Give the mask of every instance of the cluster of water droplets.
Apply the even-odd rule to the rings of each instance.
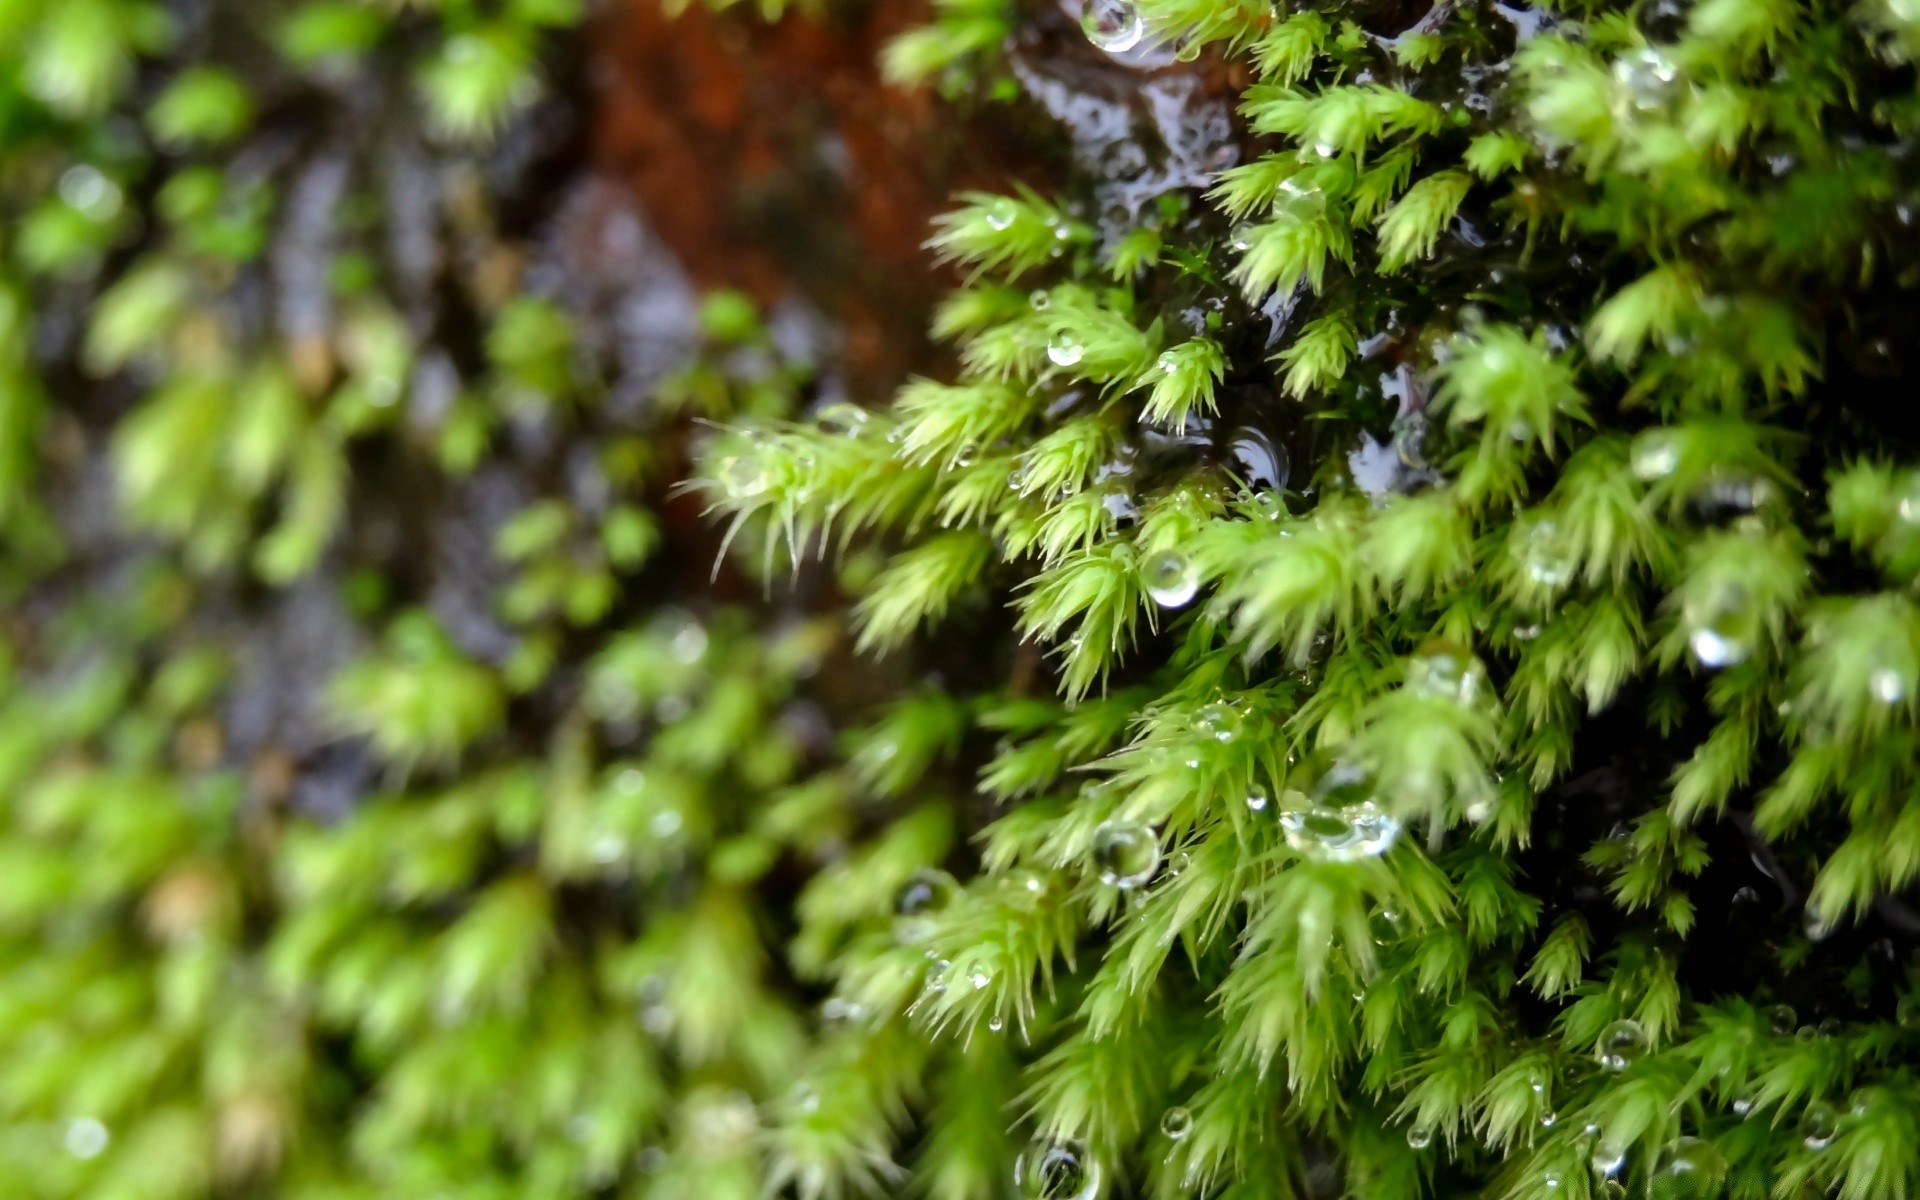
[[[1356,764],[1340,763],[1330,768],[1322,777],[1311,798],[1293,790],[1285,794],[1278,820],[1289,847],[1312,859],[1329,862],[1353,861],[1382,855],[1396,842],[1402,825],[1378,802],[1371,773]],[[1265,803],[1256,805],[1248,801],[1257,812]]]

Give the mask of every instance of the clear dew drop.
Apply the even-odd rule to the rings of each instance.
[[[1036,311],[1046,311],[1050,306],[1051,300],[1049,291],[1042,289],[1036,289],[1029,295],[1029,303],[1031,308]]]
[[[1239,734],[1243,722],[1240,712],[1231,704],[1224,702],[1213,702],[1202,707],[1196,715],[1196,726],[1198,731],[1223,744],[1233,742]]]
[[[1049,1140],[1035,1143],[1027,1148],[1016,1161],[1014,1171],[1015,1191],[1024,1200],[1090,1200],[1098,1193],[1100,1182],[1099,1168],[1088,1158],[1085,1148],[1077,1142]]]
[[[1056,334],[1049,343],[1046,351],[1049,361],[1059,367],[1070,367],[1080,363],[1084,355],[1084,347],[1078,340],[1067,334]]]
[[[1735,1098],[1731,1103],[1731,1110],[1737,1116],[1744,1117],[1750,1114],[1754,1106],[1754,1102],[1751,1097],[1741,1096]]]
[[[1797,1024],[1797,1014],[1791,1006],[1783,1004],[1770,1006],[1763,1011],[1772,1033],[1776,1036],[1788,1036],[1792,1034]]]
[[[1835,933],[1835,923],[1827,919],[1814,904],[1808,903],[1803,911],[1802,924],[1806,936],[1813,942],[1823,941]]]
[[[1557,522],[1549,518],[1535,517],[1526,524],[1519,537],[1518,552],[1528,578],[1542,587],[1559,588],[1571,582],[1575,574],[1577,563]]]
[[[1694,657],[1702,666],[1717,669],[1738,664],[1749,657],[1760,632],[1759,620],[1745,588],[1730,583],[1715,589],[1705,597],[1693,599],[1683,606],[1683,620],[1688,629],[1688,646]]]
[[[1081,12],[1081,27],[1090,42],[1096,47],[1110,54],[1123,54],[1137,47],[1146,35],[1145,21],[1130,0],[1085,0]]]
[[[940,959],[930,964],[925,974],[923,986],[925,991],[932,994],[939,994],[945,992],[952,967],[951,961]]]
[[[1803,1114],[1799,1123],[1799,1130],[1804,1144],[1809,1150],[1822,1151],[1831,1144],[1839,1130],[1839,1114],[1832,1105],[1824,1101],[1815,1101]]]
[[[1552,1129],[1558,1120],[1557,1113],[1550,1110],[1545,1112],[1540,1116],[1539,1121],[1540,1126],[1544,1129]]]
[[[1657,1156],[1647,1185],[1648,1200],[1703,1200],[1718,1195],[1726,1173],[1726,1160],[1712,1144],[1695,1137],[1683,1136],[1663,1147]]]
[[[1198,592],[1198,576],[1188,559],[1176,551],[1164,550],[1151,555],[1142,565],[1141,572],[1143,583],[1149,597],[1162,608],[1176,609],[1190,603]]]
[[[939,869],[923,869],[914,872],[898,891],[895,898],[896,935],[901,941],[912,942],[923,940],[931,933],[934,918],[949,905],[959,888],[951,875]]]
[[[1402,826],[1383,809],[1373,794],[1371,778],[1364,770],[1350,764],[1337,764],[1323,777],[1312,799],[1303,804],[1293,803],[1281,811],[1278,821],[1290,847],[1318,861],[1353,861],[1386,853],[1397,839]],[[1305,799],[1297,793],[1289,793],[1290,802]]]
[[[89,1160],[97,1157],[105,1151],[111,1139],[107,1127],[98,1119],[91,1117],[79,1117],[68,1122],[62,1139],[64,1147],[69,1154],[78,1159]]]
[[[1131,822],[1107,821],[1095,828],[1091,841],[1092,855],[1102,883],[1129,892],[1150,881],[1159,865],[1161,855],[1156,836],[1146,826]]]
[[[1869,678],[1869,688],[1875,699],[1884,704],[1892,705],[1902,702],[1911,690],[1905,676],[1899,671],[1891,667],[1882,667],[1873,671]]]
[[[1162,1117],[1160,1124],[1161,1133],[1170,1140],[1177,1141],[1184,1139],[1192,1130],[1192,1117],[1188,1109],[1177,1105],[1166,1110]]]
[[[752,498],[766,492],[768,485],[767,472],[756,457],[749,455],[729,455],[717,465],[716,478],[732,499]]]
[[[1275,214],[1300,222],[1312,221],[1325,213],[1326,199],[1322,189],[1294,178],[1288,178],[1279,185],[1274,204]]]
[[[1001,1032],[1004,1028],[1004,1019],[997,1015],[992,1017],[988,1020],[987,1027],[990,1032],[996,1033]]]
[[[1249,793],[1246,800],[1246,804],[1249,810],[1256,813],[1263,812],[1269,805],[1271,799],[1265,790],[1255,787]]]
[[[1678,437],[1669,429],[1654,429],[1641,433],[1632,444],[1629,463],[1632,473],[1642,481],[1653,482],[1670,476],[1679,467],[1680,447]]]
[[[1664,106],[1675,96],[1679,74],[1675,64],[1657,49],[1646,47],[1624,54],[1613,64],[1613,76],[1620,86],[1628,104],[1641,111],[1654,111]]]
[[[1628,1149],[1623,1143],[1607,1138],[1603,1138],[1595,1143],[1590,1156],[1590,1166],[1595,1175],[1601,1177],[1611,1177],[1618,1173],[1624,1165]]]
[[[1017,218],[1019,210],[1016,203],[1011,197],[997,197],[987,205],[984,214],[986,222],[990,228],[996,231],[1004,231],[1011,227]]]
[[[1630,1019],[1620,1019],[1610,1024],[1602,1032],[1596,1050],[1596,1059],[1603,1068],[1612,1071],[1621,1071],[1643,1056],[1648,1048],[1648,1038],[1640,1024]]]
[[[1409,1147],[1416,1150],[1424,1149],[1431,1145],[1432,1139],[1432,1131],[1424,1127],[1416,1126],[1408,1130],[1406,1140]]]
[[[1485,693],[1486,673],[1481,663],[1466,647],[1448,640],[1435,639],[1421,645],[1409,661],[1406,676],[1407,686],[1418,694],[1443,698],[1464,705],[1471,705]]]
[[[976,967],[969,973],[968,982],[975,991],[983,990],[992,982],[992,976],[983,968]]]

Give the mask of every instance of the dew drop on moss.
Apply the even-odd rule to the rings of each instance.
[[[1178,1106],[1167,1108],[1163,1115],[1160,1124],[1161,1133],[1170,1140],[1177,1141],[1184,1139],[1190,1132],[1192,1127],[1192,1118],[1188,1109]]]
[[[1443,698],[1465,705],[1474,703],[1483,692],[1486,677],[1484,667],[1467,648],[1449,640],[1438,639],[1428,641],[1419,647],[1408,663],[1407,686],[1418,694]]]
[[[1839,1129],[1839,1114],[1833,1106],[1823,1101],[1815,1101],[1803,1114],[1799,1123],[1799,1129],[1803,1142],[1808,1149],[1816,1151],[1823,1150],[1831,1144]]]
[[[1233,742],[1238,735],[1242,724],[1241,714],[1233,705],[1223,702],[1214,702],[1201,707],[1196,716],[1196,726],[1198,731],[1223,744]]]
[[[1081,26],[1090,43],[1109,54],[1123,54],[1137,47],[1146,35],[1145,21],[1131,0],[1084,0],[1081,12]]]
[[[1246,801],[1247,806],[1249,810],[1256,813],[1264,811],[1268,806],[1270,802],[1269,796],[1265,790],[1255,787],[1249,791]]]
[[[1679,76],[1675,64],[1656,48],[1646,47],[1622,55],[1613,65],[1613,75],[1621,87],[1626,102],[1640,111],[1652,111],[1663,107],[1675,97]]]
[[[1668,477],[1678,468],[1680,457],[1678,437],[1668,429],[1653,429],[1640,434],[1633,443],[1630,455],[1630,468],[1635,476],[1643,481],[1652,482]]]
[[[1049,343],[1046,351],[1049,361],[1059,367],[1070,367],[1079,363],[1084,356],[1084,346],[1070,335],[1062,333],[1055,336]]]
[[[1719,1195],[1726,1172],[1726,1162],[1718,1150],[1710,1143],[1694,1137],[1681,1137],[1661,1149],[1648,1180],[1648,1200],[1702,1200]]]
[[[1150,881],[1161,860],[1157,839],[1149,829],[1136,823],[1109,821],[1097,826],[1092,837],[1092,854],[1102,883],[1129,892]]]
[[[1590,1156],[1590,1166],[1595,1175],[1602,1178],[1610,1178],[1617,1174],[1624,1165],[1627,1152],[1626,1146],[1621,1142],[1608,1138],[1602,1138],[1595,1143]]]
[[[1374,795],[1371,777],[1363,769],[1351,764],[1337,764],[1323,777],[1311,801],[1294,792],[1288,795],[1294,802],[1280,812],[1279,823],[1290,847],[1318,861],[1349,861],[1378,856],[1390,849],[1400,833],[1400,823],[1383,809]]]
[[[1091,1200],[1099,1190],[1100,1172],[1079,1143],[1065,1140],[1045,1140],[1029,1146],[1016,1161],[1014,1172],[1015,1191],[1023,1200]]]
[[[1869,679],[1869,686],[1874,698],[1882,703],[1890,705],[1900,703],[1911,690],[1904,674],[1891,667],[1882,667],[1872,672]]]
[[[1011,227],[1017,217],[1018,209],[1014,200],[1008,197],[998,197],[987,205],[985,211],[985,220],[989,227],[996,231],[1003,231]]]
[[[910,942],[923,940],[931,931],[933,919],[950,904],[959,887],[949,873],[936,869],[917,870],[902,886],[895,897],[896,933],[901,940]]]
[[[1683,607],[1683,620],[1688,628],[1688,646],[1694,657],[1703,666],[1716,669],[1738,664],[1750,656],[1759,632],[1759,623],[1746,590],[1735,583],[1714,589],[1707,597],[1694,600]]]
[[[1324,192],[1319,188],[1290,177],[1279,185],[1274,203],[1274,212],[1299,222],[1307,222],[1318,218],[1324,213],[1326,205]]]
[[[1432,1139],[1432,1131],[1427,1128],[1417,1126],[1408,1130],[1406,1140],[1409,1147],[1416,1150],[1424,1149],[1431,1145]]]
[[[1777,1036],[1788,1036],[1793,1032],[1797,1024],[1797,1015],[1791,1006],[1783,1004],[1770,1006],[1764,1010],[1771,1032]]]
[[[1611,1071],[1621,1071],[1643,1056],[1648,1048],[1648,1038],[1640,1024],[1630,1019],[1620,1019],[1610,1024],[1602,1031],[1596,1051],[1596,1058],[1602,1067]]]
[[[1175,551],[1166,550],[1150,555],[1142,565],[1141,572],[1143,583],[1149,597],[1161,607],[1172,609],[1182,607],[1191,602],[1198,590],[1198,577],[1187,557]]]
[[[722,460],[717,467],[716,478],[732,500],[747,499],[763,494],[768,488],[768,476],[763,466],[755,457],[747,455],[731,455]]]
[[[1557,523],[1550,518],[1538,517],[1528,522],[1521,532],[1517,545],[1523,567],[1529,579],[1541,586],[1551,588],[1563,587],[1573,580],[1577,564]]]

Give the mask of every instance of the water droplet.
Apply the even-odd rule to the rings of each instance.
[[[1524,569],[1531,580],[1545,588],[1562,588],[1573,580],[1576,571],[1577,562],[1557,522],[1548,517],[1535,517],[1524,523],[1516,544]]]
[[[1184,555],[1172,550],[1164,550],[1149,556],[1142,565],[1141,572],[1147,595],[1162,608],[1180,608],[1191,602],[1197,593],[1199,584],[1197,573]]]
[[[1869,680],[1869,686],[1874,698],[1885,704],[1891,705],[1901,702],[1911,690],[1904,674],[1891,667],[1882,667],[1873,671]]]
[[[1011,227],[1018,215],[1018,206],[1011,197],[997,197],[987,205],[984,214],[986,222],[990,228],[996,231],[1003,231]]]
[[[1737,584],[1728,583],[1715,588],[1706,596],[1690,600],[1683,607],[1683,620],[1689,629],[1688,644],[1693,655],[1701,665],[1716,669],[1740,663],[1750,655],[1760,633],[1759,620],[1745,588]]]
[[[1173,351],[1165,351],[1156,360],[1157,370],[1163,374],[1174,374],[1179,368],[1179,358]]]
[[[1199,731],[1222,743],[1231,743],[1237,736],[1242,724],[1241,714],[1233,705],[1223,702],[1213,702],[1202,707],[1196,715],[1196,726]]]
[[[97,169],[89,165],[81,164],[69,168],[60,178],[57,189],[63,201],[88,219],[97,222],[107,221],[118,213],[122,205],[122,194],[119,186]]]
[[[1648,1200],[1703,1200],[1718,1195],[1726,1172],[1726,1160],[1715,1147],[1699,1138],[1684,1135],[1662,1148],[1656,1159],[1652,1174],[1648,1177]]]
[[[1644,1055],[1648,1048],[1648,1037],[1638,1022],[1628,1019],[1621,1019],[1613,1022],[1602,1031],[1596,1050],[1596,1059],[1604,1069],[1620,1072]]]
[[[1549,1109],[1540,1116],[1539,1123],[1542,1128],[1551,1129],[1557,1122],[1557,1113]]]
[[[1290,806],[1280,813],[1279,823],[1291,848],[1319,861],[1349,861],[1381,855],[1390,849],[1400,832],[1400,824],[1381,807],[1373,795],[1371,777],[1361,768],[1348,764],[1337,764],[1324,775],[1311,801]],[[1305,799],[1298,793],[1288,793],[1289,801]]]
[[[1603,1138],[1596,1142],[1591,1153],[1590,1164],[1593,1171],[1597,1176],[1610,1177],[1620,1171],[1624,1164],[1627,1154],[1627,1148],[1625,1144],[1611,1138]]]
[[[1247,807],[1252,811],[1257,813],[1265,810],[1269,803],[1269,797],[1265,790],[1256,787],[1249,791],[1246,801]]]
[[[1675,95],[1679,75],[1675,64],[1655,48],[1646,47],[1624,54],[1613,64],[1613,75],[1622,88],[1627,103],[1640,111],[1653,111],[1666,105]]]
[[[767,473],[758,458],[750,455],[731,455],[721,460],[716,471],[717,480],[733,499],[743,499],[755,497],[765,492],[768,486]]]
[[[976,991],[984,990],[992,981],[992,976],[984,967],[974,967],[968,975],[968,981],[971,987]]]
[[[1431,1145],[1432,1139],[1432,1131],[1425,1127],[1416,1126],[1408,1130],[1406,1140],[1409,1147],[1416,1150],[1424,1149]]]
[[[1443,698],[1465,705],[1473,703],[1482,694],[1486,678],[1485,668],[1466,647],[1452,641],[1437,639],[1422,644],[1409,661],[1406,676],[1407,687],[1418,694]]]
[[[1295,178],[1288,178],[1280,184],[1275,197],[1274,208],[1276,215],[1283,215],[1297,222],[1308,222],[1319,218],[1324,214],[1326,203],[1325,194],[1319,187],[1303,183]]]
[[[1633,474],[1642,481],[1652,482],[1670,476],[1678,467],[1680,459],[1680,444],[1677,436],[1669,429],[1653,429],[1644,432],[1635,439],[1630,454],[1630,468]]]
[[[1092,836],[1092,853],[1102,883],[1127,892],[1149,882],[1159,864],[1160,850],[1156,837],[1149,829],[1136,823],[1108,821],[1098,826]]]
[[[816,423],[822,431],[835,436],[857,437],[870,425],[871,417],[867,411],[851,403],[837,402],[823,407],[816,416]]]
[[[930,964],[925,973],[923,987],[926,992],[934,994],[944,993],[952,965],[949,960],[939,959]]]
[[[924,869],[914,872],[898,891],[895,898],[896,936],[903,942],[923,941],[932,931],[934,920],[952,901],[958,890],[957,882],[947,872],[936,869]]]
[[[1163,1115],[1160,1124],[1161,1133],[1170,1140],[1177,1141],[1184,1139],[1192,1130],[1192,1118],[1188,1109],[1178,1106],[1167,1108]]]
[[[996,1015],[989,1018],[987,1025],[988,1031],[996,1033],[1001,1032],[1004,1028],[1004,1018]]]
[[[1731,1104],[1731,1109],[1735,1115],[1743,1117],[1749,1115],[1755,1105],[1752,1098],[1748,1096],[1735,1097]]]
[[[1044,289],[1036,289],[1029,295],[1029,303],[1031,308],[1036,311],[1046,311],[1050,306],[1050,294]]]
[[[1055,335],[1048,345],[1046,351],[1048,359],[1057,366],[1070,367],[1079,363],[1084,355],[1084,347],[1078,340],[1067,334],[1063,333]]]
[[[1790,1035],[1797,1024],[1797,1015],[1791,1005],[1777,1004],[1764,1009],[1763,1013],[1773,1034],[1782,1037]]]
[[[105,1151],[111,1140],[107,1127],[98,1119],[91,1117],[80,1117],[69,1121],[64,1132],[63,1143],[65,1150],[74,1157],[84,1160],[94,1159]]]
[[[1823,941],[1835,932],[1836,923],[1827,919],[1813,903],[1807,903],[1803,913],[1803,929],[1810,940],[1816,942]]]
[[[1139,45],[1146,33],[1145,22],[1130,0],[1084,0],[1081,12],[1081,26],[1089,41],[1098,48],[1110,54],[1123,54]]]
[[[1099,1191],[1100,1172],[1080,1143],[1066,1140],[1047,1140],[1030,1145],[1015,1162],[1014,1177],[1016,1192],[1025,1200],[1091,1200]]]
[[[1832,1105],[1824,1101],[1816,1101],[1804,1112],[1799,1123],[1799,1130],[1806,1148],[1816,1151],[1823,1150],[1831,1144],[1839,1129],[1839,1114]]]

